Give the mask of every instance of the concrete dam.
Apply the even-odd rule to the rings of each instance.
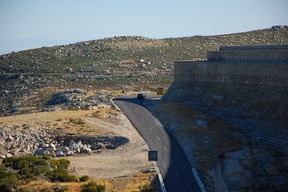
[[[181,102],[231,123],[247,136],[252,138],[258,142],[267,144],[277,150],[288,153],[288,51],[288,45],[265,45],[261,46],[246,46],[220,47],[220,51],[211,51],[207,53],[207,60],[199,61],[175,61],[174,74],[174,81],[161,99],[167,102]]]

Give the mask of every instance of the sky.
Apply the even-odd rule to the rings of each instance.
[[[0,55],[16,51],[42,47],[75,43],[81,41],[92,40],[115,36],[132,35],[154,38],[185,37],[199,35],[216,35],[242,32],[266,28],[269,28],[275,25],[288,25],[288,0],[175,0],[0,0]]]

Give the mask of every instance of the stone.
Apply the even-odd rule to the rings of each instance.
[[[14,156],[10,153],[7,153],[6,156],[6,158],[10,158]]]
[[[80,150],[81,153],[90,153],[93,151],[85,145],[81,147]]]
[[[102,148],[102,146],[97,143],[94,143],[91,147],[92,150],[97,150]]]
[[[80,139],[77,143],[77,144],[79,148],[83,147],[83,145]]]
[[[54,152],[56,150],[56,146],[52,143],[50,143],[49,145],[49,149],[50,147]]]
[[[6,158],[6,155],[0,155],[0,159],[2,159]]]
[[[63,151],[56,151],[55,153],[56,157],[64,157],[65,155]]]
[[[70,150],[74,152],[80,152],[80,148],[77,143],[72,140],[71,140],[69,144],[69,150]]]
[[[52,153],[48,150],[44,150],[43,155],[51,154]]]
[[[8,136],[5,140],[6,143],[11,142],[15,139],[10,135],[11,136]]]
[[[66,152],[70,150],[69,147],[65,146],[61,149],[61,151]]]
[[[34,155],[43,155],[44,153],[44,149],[42,148],[38,148],[40,149],[36,149],[36,152],[35,150]]]
[[[17,155],[19,153],[20,149],[19,148],[15,148],[11,150],[12,155]]]
[[[66,157],[67,156],[70,156],[74,155],[74,152],[69,150],[70,151],[65,152]]]

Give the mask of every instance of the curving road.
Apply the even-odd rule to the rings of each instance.
[[[121,97],[113,99],[116,104],[129,119],[139,132],[145,140],[149,146],[150,150],[154,150],[158,151],[158,160],[157,164],[162,176],[167,192],[199,192],[201,191],[192,172],[192,169],[184,153],[179,145],[176,140],[172,136],[167,133],[161,124],[143,105],[143,100],[138,99],[135,97]],[[148,161],[148,155],[147,158]]]

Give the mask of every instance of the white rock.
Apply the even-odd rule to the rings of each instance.
[[[6,158],[6,155],[0,155],[0,159],[2,159]]]
[[[55,154],[57,157],[62,157],[66,155],[61,151],[56,151]]]
[[[6,153],[6,158],[9,158],[13,156],[11,155],[13,154],[9,153],[7,155]]]

